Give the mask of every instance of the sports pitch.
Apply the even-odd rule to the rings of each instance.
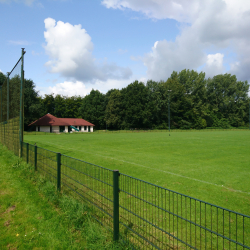
[[[250,215],[250,131],[217,131],[209,132],[205,131],[203,132],[173,132],[170,137],[168,132],[124,133],[97,133],[49,135],[24,135],[24,141],[57,152],[101,166],[111,169],[118,169],[120,172],[152,183],[210,203],[245,214]]]

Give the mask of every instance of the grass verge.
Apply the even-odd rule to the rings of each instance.
[[[91,216],[91,209],[79,201],[57,192],[55,187],[52,183],[45,180],[40,174],[33,171],[33,167],[26,164],[0,144],[0,245],[0,249],[125,249],[127,248],[119,243],[115,244],[112,241],[112,235],[108,232],[99,224],[94,221]]]

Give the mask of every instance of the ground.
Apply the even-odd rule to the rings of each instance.
[[[212,132],[179,132],[171,133],[171,136],[166,132],[126,133],[102,133],[47,135],[25,135],[24,141],[45,148],[80,159],[101,166],[111,169],[118,169],[120,172],[155,184],[228,209],[250,215],[250,197],[249,166],[250,156],[249,152],[250,146],[250,131],[214,131]]]

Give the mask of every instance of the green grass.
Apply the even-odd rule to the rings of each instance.
[[[218,131],[213,132],[200,132],[192,133],[188,132],[172,133],[170,137],[168,133],[110,133],[104,134],[93,133],[79,134],[43,135],[25,135],[24,141],[45,148],[92,163],[111,169],[118,169],[120,172],[199,199],[239,212],[250,215],[250,184],[249,180],[250,172],[250,156],[249,152],[250,148],[250,135],[249,131]]]
[[[0,144],[0,245],[0,249],[124,249],[124,246],[116,245],[112,242],[112,235],[105,230],[101,225],[93,221],[91,215],[91,209],[79,201],[61,194],[56,191],[55,187],[52,183],[47,181],[38,173],[34,173],[32,166],[26,164]]]

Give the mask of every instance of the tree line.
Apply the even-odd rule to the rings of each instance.
[[[178,73],[174,71],[166,81],[158,81],[148,80],[146,84],[136,81],[121,89],[112,89],[104,94],[97,90],[92,90],[89,95],[84,97],[78,96],[69,97],[61,95],[49,94],[41,97],[35,89],[35,85],[33,81],[29,79],[25,80],[24,98],[25,128],[27,130],[30,123],[48,113],[60,118],[82,118],[94,124],[96,129],[129,129],[133,128],[142,129],[168,129],[168,105],[170,105],[170,123],[172,129],[201,129],[209,127],[218,128],[243,127],[249,125],[249,96],[248,98],[249,85],[247,81],[238,81],[235,75],[227,74],[216,75],[212,78],[205,79],[205,72],[199,73],[193,70],[185,70]]]

